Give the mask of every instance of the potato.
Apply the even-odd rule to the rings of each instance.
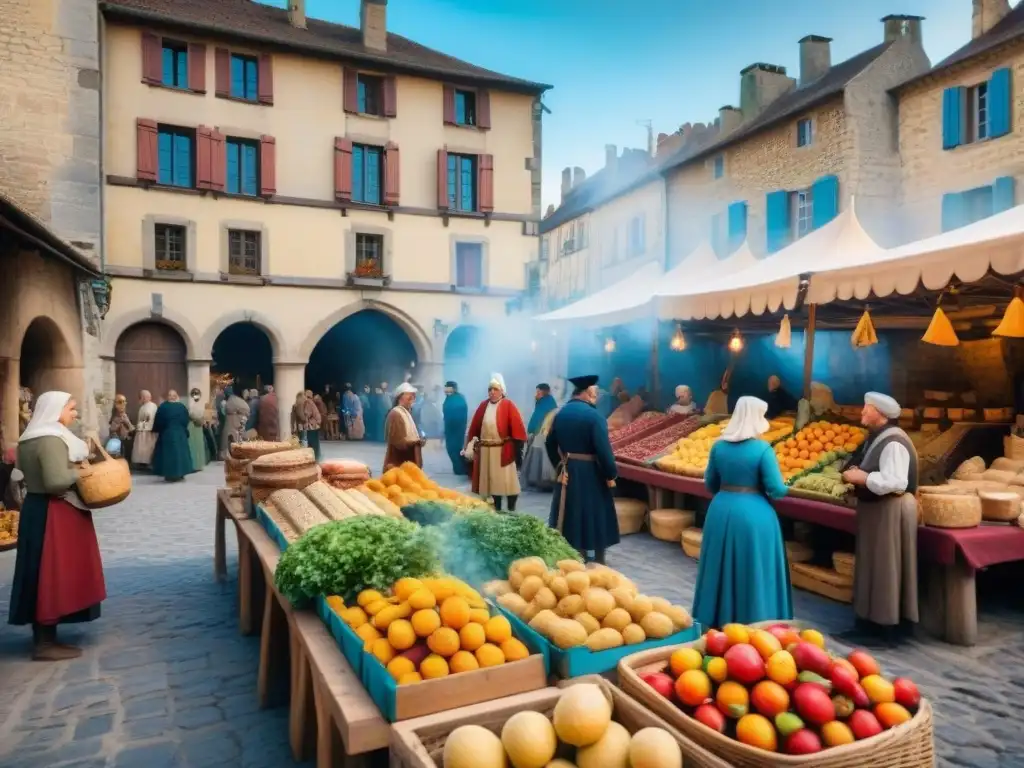
[[[653,610],[653,604],[649,597],[642,595],[637,595],[627,610],[635,623],[640,623],[643,617]]]
[[[538,576],[534,575],[525,576],[518,591],[521,597],[528,602],[532,601],[536,595],[544,586],[542,579]]]
[[[508,581],[512,590],[518,592],[525,578],[518,570],[511,570]]]
[[[584,611],[574,616],[573,619],[582,626],[583,626],[588,635],[593,633],[601,629],[600,623],[595,617]]]
[[[667,599],[660,597],[652,597],[651,600],[653,610],[667,615],[667,611],[671,609],[671,604]]]
[[[646,634],[642,628],[638,624],[632,623],[622,630],[622,636],[624,641],[627,645],[632,644],[638,644],[646,641]]]
[[[565,559],[557,562],[556,565],[564,576],[572,572],[582,571],[585,570],[585,566],[577,560]]]
[[[588,574],[582,571],[574,571],[569,573],[565,576],[569,591],[574,594],[581,594],[590,587],[590,578]]]
[[[530,627],[542,635],[548,636],[551,628],[557,620],[561,619],[551,610],[544,609],[539,611],[529,622]]]
[[[610,593],[613,597],[618,607],[628,610],[634,600],[634,595],[626,588],[620,586],[610,590]]]
[[[528,623],[539,613],[541,609],[535,602],[527,603],[522,613],[518,615],[520,619]]]
[[[657,639],[661,639],[673,634],[674,628],[671,619],[664,614],[656,611],[651,611],[641,619],[640,624],[648,638]]]
[[[566,618],[572,617],[579,613],[585,611],[585,601],[581,595],[567,595],[560,600],[555,608],[555,612],[560,616]]]
[[[534,556],[521,559],[521,560],[514,562],[512,567],[525,576],[534,575],[541,577],[548,569],[547,565],[542,558]]]
[[[618,647],[624,644],[623,637],[617,630],[610,628],[603,628],[588,636],[586,642],[586,646],[593,651],[599,651]]]
[[[596,619],[601,620],[616,607],[615,600],[607,590],[600,588],[591,587],[582,594],[586,603],[587,612],[594,616]]]
[[[553,609],[556,607],[558,600],[553,592],[548,587],[542,587],[536,594],[533,600],[534,603],[543,609]]]
[[[620,632],[632,622],[630,615],[625,609],[617,607],[608,613],[602,621],[602,627],[606,628],[610,628]]]
[[[608,569],[602,566],[592,567],[587,571],[591,586],[606,589],[616,586],[616,580],[613,573]]]
[[[559,600],[569,595],[569,589],[567,581],[563,576],[557,575],[548,582],[548,586]]]
[[[659,611],[669,617],[673,624],[675,631],[680,631],[691,627],[693,623],[692,618],[686,609],[677,605],[670,605],[667,610]]]
[[[550,637],[553,643],[560,648],[566,649],[582,645],[587,642],[587,633],[583,626],[576,621],[569,619],[558,619],[550,625]]]
[[[496,597],[506,594],[512,591],[510,583],[506,580],[493,580],[485,584],[483,588],[485,594],[489,596]]]
[[[515,615],[521,618],[528,604],[520,595],[512,592],[499,596],[497,599],[498,604]]]

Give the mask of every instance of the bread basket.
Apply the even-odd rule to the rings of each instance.
[[[100,509],[120,503],[130,494],[132,487],[130,468],[126,460],[112,458],[95,438],[90,436],[88,440],[96,448],[103,460],[93,464],[87,460],[83,462],[79,477],[76,483],[78,497],[91,509]]]

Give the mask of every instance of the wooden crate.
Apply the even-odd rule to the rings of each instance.
[[[550,716],[561,693],[558,687],[545,689],[396,724],[392,727],[390,743],[390,768],[440,768],[445,740],[451,732],[461,725],[480,725],[499,735],[504,724],[513,714],[523,711],[536,711]],[[686,737],[621,691],[597,677],[591,676],[567,681],[566,685],[592,683],[601,685],[613,704],[613,718],[633,733],[645,727],[659,727],[664,729],[680,744],[686,768],[728,768],[729,764],[715,756]]]

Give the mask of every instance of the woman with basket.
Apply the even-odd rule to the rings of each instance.
[[[89,448],[67,428],[77,417],[76,403],[67,392],[50,391],[40,395],[31,420],[18,442],[17,463],[24,474],[27,494],[21,513],[16,564],[10,603],[9,622],[14,625],[33,624],[33,659],[56,661],[80,657],[82,649],[57,642],[57,624],[93,621],[100,616],[100,604],[106,596],[100,552],[91,514],[76,490],[76,482],[93,470],[74,466],[88,458]]]

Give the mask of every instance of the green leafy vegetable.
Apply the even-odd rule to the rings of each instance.
[[[439,571],[439,543],[436,531],[407,521],[384,516],[368,515],[316,526],[287,548],[281,557],[275,573],[275,582],[279,591],[292,603],[299,605],[321,594],[350,597],[367,587],[386,591],[401,577],[420,577]]]

